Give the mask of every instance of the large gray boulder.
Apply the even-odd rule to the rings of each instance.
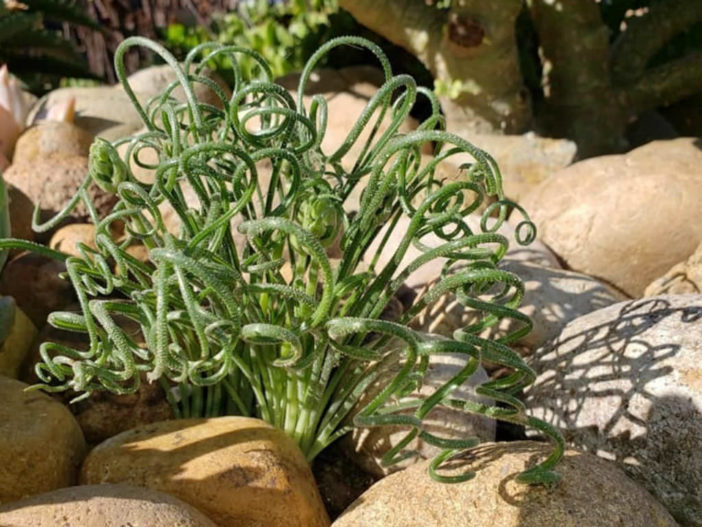
[[[614,461],[662,502],[683,526],[702,526],[702,295],[669,295],[642,300],[622,302],[599,310],[579,318],[568,324],[559,336],[534,354],[529,362],[539,376],[526,393],[526,404],[532,414],[561,429],[570,444]]]

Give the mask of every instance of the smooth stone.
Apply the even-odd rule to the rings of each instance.
[[[557,338],[536,352],[527,363],[539,374],[534,384],[526,390],[525,404],[533,416],[543,419],[560,429],[570,444],[614,461],[633,478],[645,486],[673,515],[684,526],[702,526],[702,295],[671,295],[619,303],[599,310],[572,321]]]
[[[611,463],[591,455],[569,449],[556,469],[563,477],[554,488],[517,483],[515,477],[549,452],[550,446],[530,441],[482,444],[451,461],[447,475],[457,475],[468,470],[475,470],[475,478],[466,482],[451,484],[436,482],[428,475],[428,463],[418,464],[384,478],[370,488],[334,522],[333,527],[439,527],[450,526],[493,527],[497,525],[508,527],[610,527],[614,525],[645,527],[677,527],[676,523],[665,509],[642,488]]]
[[[75,125],[84,130],[94,137],[101,137],[107,140],[112,141],[127,136],[144,126],[143,122],[132,102],[124,90],[110,86],[99,86],[97,87],[71,87],[61,88],[51,91],[38,102],[31,111],[28,119],[30,123],[35,123],[46,116],[49,108],[62,104],[66,104],[71,98],[75,98]]]
[[[62,309],[74,301],[74,291],[71,283],[58,275],[67,271],[64,263],[35,253],[23,252],[6,264],[0,276],[0,294],[12,296],[21,310],[28,316],[37,328],[43,327],[49,313]]]
[[[405,437],[410,428],[395,426],[383,426],[379,427],[355,427],[342,441],[342,445],[349,458],[374,477],[381,477],[434,457],[441,453],[442,448],[430,444],[417,437],[403,449],[416,452],[413,456],[399,463],[389,466],[382,465],[382,457]],[[485,442],[495,441],[496,421],[487,417],[438,405],[424,418],[425,430],[442,438],[461,439],[474,436]],[[430,356],[428,370],[420,388],[408,396],[412,397],[427,398],[457,374],[467,365],[466,356],[451,353]],[[494,404],[494,400],[475,394],[475,388],[488,381],[488,375],[480,365],[477,371],[462,385],[452,392],[452,397],[480,402],[487,404]],[[385,368],[385,372],[370,386],[357,405],[359,409],[366,405],[388,385],[401,366],[401,362],[393,361]]]
[[[147,100],[163,94],[170,84],[177,80],[177,76],[172,67],[166,64],[147,67],[133,73],[127,77],[127,81],[134,92],[139,94],[140,99]],[[194,83],[193,88],[194,94],[198,101],[220,108],[224,107],[222,101],[210,87],[202,83]],[[206,67],[201,75],[214,81],[223,90],[228,102],[231,97],[231,91],[224,81],[215,73]],[[186,101],[185,92],[179,84],[171,94],[176,100],[182,102]],[[116,84],[115,89],[123,90],[122,84]]]
[[[32,228],[32,218],[34,210],[34,205],[26,194],[13,185],[7,184],[8,200],[8,205],[12,237],[30,241],[34,241],[36,235]],[[11,253],[19,254],[16,250],[11,251]]]
[[[13,163],[28,162],[50,155],[73,156],[88,156],[91,143],[93,139],[89,133],[72,123],[63,121],[43,120],[24,131],[17,141],[13,159]]]
[[[33,495],[68,486],[75,483],[79,466],[85,454],[85,442],[80,428],[67,407],[38,391],[25,391],[28,385],[19,381],[0,376],[0,471],[0,503],[15,501]]]
[[[239,417],[221,417],[210,419],[180,419],[141,426],[113,437],[94,448],[84,462],[80,480],[82,484],[111,483],[123,482],[169,493],[199,509],[221,527],[324,527],[330,524],[307,462],[295,443],[281,431],[258,419]]]
[[[313,71],[307,84],[303,102],[308,110],[314,95],[320,94],[324,96],[328,105],[328,121],[326,131],[321,146],[322,151],[329,155],[336,151],[345,141],[349,133],[370,100],[385,80],[381,70],[372,66],[353,66],[337,70],[321,69]],[[341,163],[346,170],[352,169],[380,113],[376,111],[352,147],[342,158]],[[301,73],[293,73],[275,80],[276,82],[286,88],[297,102],[297,91]],[[418,123],[414,118],[407,116],[396,133],[407,133],[417,128]],[[374,142],[388,129],[392,119],[386,114],[375,137]]]
[[[531,132],[521,135],[503,135],[460,132],[458,134],[493,157],[500,169],[505,196],[518,202],[535,187],[555,173],[574,163],[577,151],[577,145],[571,140],[541,137]],[[467,162],[471,162],[472,158],[466,154],[461,154],[455,158],[458,165]]]
[[[668,141],[655,141],[625,154],[592,158],[575,164],[547,179],[525,197],[522,203],[537,226],[540,237],[565,263],[570,269],[599,278],[612,284],[631,297],[642,296],[647,285],[693,253],[702,240],[702,152],[695,138],[681,138]]]
[[[4,174],[5,181],[14,186],[26,195],[30,199],[34,206],[39,206],[42,210],[42,220],[46,221],[61,211],[75,195],[88,176],[89,157],[79,156],[67,156],[53,155],[39,158],[28,162],[23,161],[13,164]],[[114,194],[105,192],[92,182],[88,187],[88,193],[100,217],[104,217],[111,212],[118,199]],[[74,221],[88,221],[90,217],[87,208],[80,201],[68,216]]]
[[[49,247],[69,255],[82,258],[78,244],[83,244],[92,249],[96,249],[95,236],[95,226],[91,224],[76,223],[66,225],[60,228],[53,234],[49,243]]]
[[[523,354],[528,354],[546,342],[556,337],[567,323],[583,315],[626,299],[624,295],[593,278],[579,273],[546,267],[536,264],[507,258],[500,263],[500,269],[518,275],[525,287],[525,293],[517,311],[530,317],[534,325],[532,332],[514,342]],[[412,326],[421,331],[435,333],[449,337],[458,329],[477,322],[478,318],[474,309],[466,307],[459,302],[454,295],[446,294],[421,310],[413,320]],[[510,318],[505,318],[480,335],[485,338],[495,339],[506,335],[521,328],[524,323]],[[426,285],[421,291],[430,290],[435,281]],[[490,294],[479,297],[484,300],[490,300]],[[493,294],[499,293],[497,289],[493,289]]]
[[[665,294],[683,294],[702,293],[702,242],[693,254],[685,261],[675,265],[661,277],[653,281],[646,289],[644,293],[645,297],[659,296]]]
[[[0,375],[12,378],[17,378],[21,372],[22,366],[30,352],[38,331],[32,322],[16,304],[15,300],[11,297],[0,297],[0,315],[3,325],[9,322],[9,333],[0,344]]]
[[[167,494],[139,487],[116,484],[69,487],[35,496],[0,507],[0,525],[8,527],[186,527],[217,527],[213,522],[191,506]]]
[[[515,230],[510,223],[504,222],[496,232],[507,238],[509,245],[505,258],[534,263],[559,269],[560,267],[554,255],[538,239],[528,246],[522,246],[517,243]],[[442,266],[447,262],[446,258],[437,258],[413,271],[405,281],[406,285],[414,289],[420,289],[440,276]],[[391,259],[408,231],[411,219],[403,215],[398,222],[388,240],[379,258],[375,270],[379,273]],[[387,231],[388,227],[384,227],[375,238],[364,255],[364,261],[369,265]],[[401,261],[396,275],[423,253],[411,243]],[[431,248],[437,247],[447,243],[432,232],[421,238],[421,243]],[[480,225],[480,215],[468,215],[464,219],[475,235],[483,232]],[[481,246],[493,249],[497,249],[497,244],[482,244]],[[495,225],[491,219],[486,227],[491,228]]]

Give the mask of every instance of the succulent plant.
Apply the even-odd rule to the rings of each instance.
[[[122,43],[114,57],[121,82],[147,127],[145,132],[112,143],[99,139],[91,147],[89,176],[62,214],[35,229],[52,229],[80,201],[88,208],[96,225],[95,249],[81,245],[82,257],[67,257],[50,249],[17,240],[2,240],[0,247],[24,247],[64,259],[83,312],[54,312],[48,321],[57,328],[88,334],[91,346],[86,351],[44,342],[37,371],[46,391],[74,390],[83,396],[100,389],[127,394],[139,389],[141,374],[162,385],[177,416],[253,415],[263,418],[293,437],[309,460],[355,426],[399,426],[407,429],[406,437],[383,458],[390,465],[413,454],[405,448],[416,436],[443,449],[431,465],[432,476],[444,481],[466,480],[472,476],[442,477],[439,465],[459,450],[478,444],[478,438],[442,438],[425,431],[422,421],[437,404],[538,429],[556,445],[550,457],[521,475],[522,482],[541,483],[555,480],[552,469],[562,455],[562,438],[550,425],[529,416],[517,393],[534,380],[534,373],[508,345],[529,331],[532,323],[516,310],[525,290],[518,277],[497,267],[509,241],[496,232],[510,211],[526,216],[518,231],[523,242],[533,239],[534,229],[523,211],[503,197],[499,170],[491,157],[465,140],[444,130],[437,98],[406,75],[393,76],[389,62],[378,45],[353,36],[330,40],[313,55],[302,73],[296,98],[273,82],[270,68],[259,55],[246,48],[208,44],[194,48],[180,65],[161,45],[133,36]],[[329,115],[324,97],[305,98],[305,87],[316,64],[329,50],[346,45],[364,48],[376,55],[386,79],[335,152],[326,152],[322,147]],[[142,45],[160,55],[178,76],[164,93],[142,106],[128,85],[122,59],[126,49]],[[408,324],[424,306],[447,293],[478,314],[480,321],[445,338],[419,333]],[[409,275],[424,266],[434,266],[441,279],[391,321],[381,316]],[[415,396],[433,354],[463,354],[466,366],[427,397]],[[454,392],[486,360],[501,365],[512,373],[479,385],[475,392],[496,401],[495,405],[455,397]],[[225,56],[235,67],[244,56],[252,71],[236,70],[231,99],[202,72],[209,62]],[[86,189],[93,183],[120,198],[111,215],[99,220]],[[469,153],[475,161],[462,167],[464,177],[449,183],[436,178],[436,163]],[[428,99],[433,114],[414,131],[403,135],[398,130],[419,96]],[[367,405],[358,405],[363,395],[386,368],[389,361],[400,361],[395,375]],[[481,331],[507,317],[520,321],[519,329],[498,339],[482,338]],[[193,87],[199,82],[219,95],[222,109],[196,100]],[[141,346],[119,326],[123,316],[139,324],[146,345]],[[484,211],[480,230],[472,230],[464,219],[490,198],[495,200]],[[174,212],[182,223],[178,233],[169,232],[163,220],[165,211]],[[110,235],[112,224],[124,221],[127,238],[116,242]],[[364,186],[358,210],[349,210],[350,195],[359,184]],[[133,165],[152,171],[152,182],[134,177]],[[126,249],[140,243],[149,255],[143,262]],[[147,149],[157,152],[158,163],[145,163],[139,154]],[[402,261],[411,245],[422,252],[407,265]],[[421,152],[426,143],[434,144],[435,157],[428,162]],[[170,96],[177,87],[183,88],[185,103]],[[326,253],[335,246],[341,257],[333,263]],[[196,205],[184,197],[187,190],[196,196]],[[408,228],[397,227],[402,217],[409,219]],[[399,245],[387,242],[393,233],[399,236]],[[380,252],[393,255],[379,264]]]

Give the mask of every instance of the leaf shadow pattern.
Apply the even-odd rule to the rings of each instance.
[[[702,431],[702,373],[699,368],[702,351],[702,297],[698,295],[675,295],[621,303],[590,314],[567,326],[558,338],[538,350],[529,362],[539,375],[534,385],[527,393],[526,402],[534,415],[561,429],[567,443],[615,462],[656,496],[683,525],[702,526]]]

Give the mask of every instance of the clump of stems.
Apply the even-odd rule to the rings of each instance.
[[[177,417],[253,414],[273,424],[294,438],[309,460],[354,427],[403,426],[407,435],[382,460],[391,465],[412,454],[405,449],[415,437],[444,449],[431,465],[432,476],[443,481],[463,481],[473,475],[441,476],[438,466],[459,450],[477,445],[477,437],[454,439],[435,436],[424,429],[422,420],[439,404],[541,430],[556,444],[547,460],[521,475],[523,482],[553,482],[552,468],[563,454],[560,435],[544,422],[528,416],[516,394],[534,380],[534,374],[508,345],[531,330],[531,321],[516,310],[525,290],[518,277],[497,267],[509,243],[497,230],[515,205],[504,199],[499,171],[491,156],[445,130],[436,97],[406,75],[393,76],[387,58],[375,44],[351,36],[327,42],[310,60],[300,77],[297,99],[272,80],[269,67],[259,55],[241,47],[206,44],[193,49],[181,65],[157,43],[136,36],[123,41],[114,58],[121,83],[144,121],[146,131],[111,144],[98,138],[90,152],[90,174],[75,197],[59,215],[42,225],[35,214],[35,229],[43,232],[58,225],[80,201],[87,207],[96,226],[95,248],[80,245],[81,257],[71,257],[19,240],[4,240],[0,246],[29,248],[64,259],[82,311],[53,313],[48,321],[56,328],[88,334],[91,345],[85,350],[44,342],[37,371],[47,391],[73,390],[85,396],[99,389],[124,394],[137,391],[143,376],[162,385]],[[376,56],[386,78],[336,151],[322,149],[329,109],[323,96],[303,97],[313,68],[330,49],[344,45],[365,47]],[[142,106],[129,86],[122,61],[126,49],[139,44],[159,54],[178,76],[165,92]],[[477,314],[477,322],[444,339],[410,329],[410,321],[426,306],[448,293]],[[440,279],[391,321],[382,315],[409,275],[424,266],[436,266]],[[463,354],[466,365],[429,397],[417,397],[432,354]],[[468,380],[484,360],[509,368],[511,374],[484,383],[474,390],[496,404],[456,398],[454,389]],[[235,81],[231,98],[202,71],[208,63],[223,56],[234,65]],[[467,152],[475,161],[462,167],[463,178],[446,183],[435,176],[438,163]],[[418,97],[427,97],[433,112],[414,132],[398,132]],[[86,189],[95,184],[120,198],[108,216],[100,219]],[[402,366],[365,406],[358,403],[392,360]],[[499,339],[482,338],[483,330],[505,318],[520,320],[520,328]],[[193,93],[199,83],[219,96],[220,106],[199,102]],[[139,345],[118,321],[126,318],[139,325],[145,345]],[[490,199],[477,233],[464,220]],[[525,216],[518,231],[524,243],[534,238],[534,227]],[[179,232],[169,232],[162,217],[169,209],[181,222]],[[133,175],[132,165],[152,171],[154,180],[144,182]],[[134,257],[127,248],[142,244],[149,255],[145,262]],[[146,164],[139,155],[145,148],[157,152],[158,163]],[[117,223],[124,223],[127,238],[117,241],[110,235]],[[349,206],[356,186],[365,186],[356,211]],[[428,161],[420,152],[430,142],[436,155]],[[256,66],[245,72],[237,66],[240,56]],[[413,245],[420,255],[407,264],[405,256]],[[175,89],[182,88],[184,103],[172,96]],[[335,260],[328,256],[334,249],[341,256]],[[116,150],[126,144],[122,158]]]

